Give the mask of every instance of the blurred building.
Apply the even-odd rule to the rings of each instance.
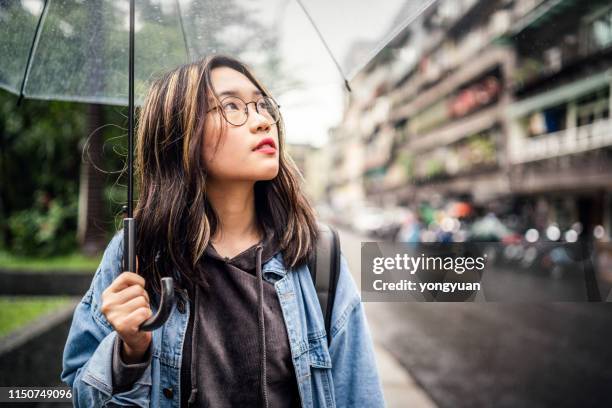
[[[328,176],[328,171],[330,164],[331,156],[328,148],[318,148],[308,144],[300,144],[292,143],[288,145],[288,152],[301,173],[304,180],[304,189],[310,200],[314,203],[326,200],[326,192]]]
[[[364,146],[359,135],[351,125],[359,125],[361,121],[352,121],[344,119],[345,126],[335,128],[330,131],[330,151],[331,157],[330,168],[334,170],[329,173],[327,192],[330,202],[335,209],[344,209],[349,207],[355,203],[362,202],[366,199],[363,184],[363,158]],[[353,103],[345,113],[345,117],[357,112],[359,112]]]
[[[332,132],[332,180],[328,189],[333,202],[369,201],[373,203],[409,205],[438,198],[443,200],[466,199],[484,206],[497,202],[539,228],[553,222],[564,224],[580,221],[587,228],[602,224],[610,232],[612,205],[612,131],[610,118],[612,75],[612,6],[607,1],[545,0],[438,0],[422,11],[354,80],[342,123]]]
[[[547,1],[533,7],[534,0],[523,0],[516,3],[516,21],[509,36],[515,45],[517,60],[511,90],[514,100],[509,110],[508,154],[512,192],[523,210],[536,212],[535,223],[540,228],[550,217],[563,226],[579,220],[589,231],[597,224],[612,228],[612,123],[610,119],[612,76],[612,4],[607,1]]]

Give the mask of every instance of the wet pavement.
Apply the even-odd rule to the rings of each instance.
[[[369,324],[376,341],[408,371],[414,387],[421,388],[432,401],[441,407],[612,407],[612,303],[542,302],[531,303],[366,303]],[[555,281],[550,278],[534,277],[514,271],[504,271],[499,275],[506,290],[519,293],[539,284],[563,285],[563,281]],[[340,229],[342,248],[358,284],[360,275],[360,242],[367,240]],[[404,406],[411,406],[411,400],[407,399]]]

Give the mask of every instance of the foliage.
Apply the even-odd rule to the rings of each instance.
[[[13,331],[31,322],[41,316],[49,313],[69,303],[69,298],[65,297],[17,297],[13,296],[9,297],[3,296],[0,299],[0,338]]]
[[[72,252],[75,248],[79,185],[83,152],[94,132],[88,120],[88,106],[84,104],[50,101],[24,100],[19,108],[16,97],[0,90],[0,227],[0,248],[15,254],[39,256]],[[62,2],[49,2],[49,8],[28,82],[28,91],[45,95],[71,95],[82,92],[113,98],[127,95],[127,43],[126,10],[123,3],[93,0],[72,5]],[[260,21],[244,4],[231,0],[222,4],[201,0],[185,7],[185,24],[191,56],[202,56],[210,52],[225,52],[240,58],[253,58],[253,50],[265,72],[264,84],[278,87],[292,81],[281,68],[276,34]],[[188,61],[185,44],[176,9],[151,0],[139,2],[137,16],[144,25],[136,25],[136,94],[140,97],[147,85],[144,79],[157,74],[158,69],[167,69]],[[124,107],[106,106],[104,110],[104,123],[115,124],[95,131],[104,141],[103,157],[92,157],[92,162],[106,173],[104,188],[108,213],[117,215],[125,201],[126,177],[121,173],[126,157],[127,115]],[[0,64],[0,82],[14,90],[19,88],[23,75],[23,68],[37,19],[20,1],[0,9],[0,23],[9,25],[8,34],[0,39],[0,52],[7,56]],[[102,221],[109,234],[116,228],[115,218]],[[36,83],[44,84],[38,89]]]
[[[0,92],[0,183],[2,187],[0,198],[0,241],[4,247],[12,249],[14,233],[19,235],[17,246],[19,251],[29,252],[26,248],[28,239],[39,243],[53,241],[48,235],[49,231],[67,231],[58,227],[58,222],[67,221],[69,225],[74,225],[76,218],[75,207],[69,203],[76,203],[80,157],[79,148],[79,140],[85,132],[83,106],[68,103],[27,101],[19,108],[15,107],[16,97]],[[36,225],[43,226],[45,231],[32,233]],[[31,207],[30,213],[24,212]]]
[[[72,231],[76,228],[75,224],[77,209],[75,201],[63,203],[60,198],[53,199],[46,193],[38,192],[35,204],[32,208],[23,210],[15,213],[9,217],[8,224],[12,237],[12,252],[19,255],[31,255],[48,256],[58,253],[66,253],[76,246],[75,235]]]
[[[402,167],[408,179],[412,179],[414,176],[414,156],[410,153],[406,151],[402,151],[398,154],[397,161]]]
[[[93,257],[85,256],[79,253],[72,253],[65,255],[54,255],[50,257],[42,258],[35,258],[28,256],[18,256],[12,253],[0,251],[0,268],[3,270],[18,271],[39,272],[43,273],[59,270],[63,272],[84,272],[89,273],[95,271],[101,262],[101,256]]]
[[[4,92],[0,92],[0,198],[0,247],[17,255],[45,256],[70,252],[75,249],[79,180],[82,152],[88,138],[94,135],[87,128],[86,105],[72,103],[25,100],[20,107],[15,106],[17,98]],[[123,108],[105,107],[105,119],[111,123],[121,123],[121,126],[108,126],[100,131],[104,140],[104,157],[95,159],[97,166],[107,173],[106,179],[107,189],[117,184],[126,184],[120,178],[119,172],[123,167],[126,146],[125,113]],[[114,201],[108,201],[109,212],[116,215],[125,201],[125,193],[122,201],[117,200],[123,190],[119,185]],[[108,220],[106,227],[110,234],[115,228],[113,220]]]
[[[424,164],[425,172],[425,177],[432,178],[444,174],[445,170],[445,163],[441,158],[437,157],[432,157],[425,160],[425,166]]]

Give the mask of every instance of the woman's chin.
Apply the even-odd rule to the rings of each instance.
[[[278,174],[279,169],[277,164],[267,166],[262,166],[252,172],[253,178],[257,181],[271,180],[275,178]]]

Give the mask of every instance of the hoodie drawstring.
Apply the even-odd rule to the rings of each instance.
[[[260,338],[261,362],[261,383],[260,381],[262,400],[262,406],[266,408],[268,407],[267,388],[267,382],[266,363],[267,359],[266,354],[265,325],[264,316],[263,293],[262,261],[261,263],[263,246],[258,244],[256,252],[256,273],[258,281],[258,322]]]
[[[188,406],[193,406],[195,403],[198,390],[196,386],[196,368],[195,364],[197,353],[197,346],[198,342],[195,336],[197,332],[197,325],[199,320],[196,315],[193,320],[191,351],[191,363],[190,361],[191,369],[191,390],[188,402]],[[195,296],[194,303],[194,309],[191,313],[197,313],[199,309],[199,285],[195,283],[194,288]]]

